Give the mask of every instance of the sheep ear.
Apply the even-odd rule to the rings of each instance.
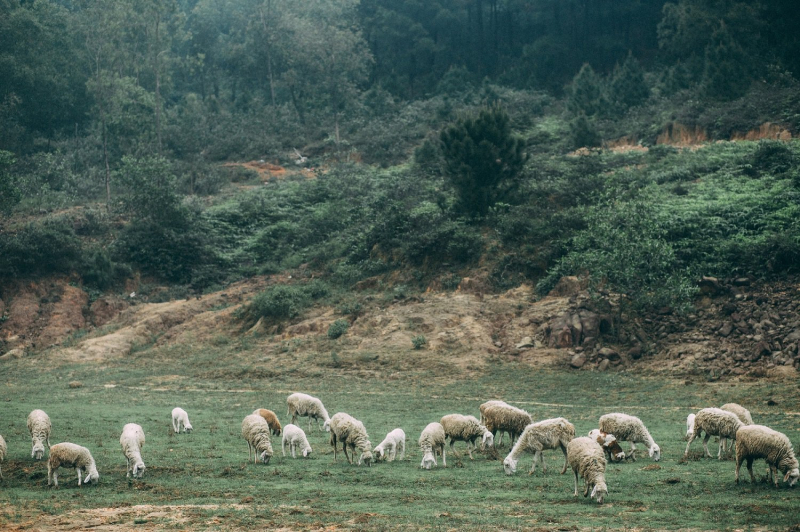
[[[595,498],[597,490],[597,485],[595,485],[592,490],[590,497],[593,498]]]
[[[790,471],[789,469],[783,479],[783,482],[787,482],[789,480],[790,476],[792,470],[790,468]]]

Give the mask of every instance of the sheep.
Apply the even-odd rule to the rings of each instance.
[[[191,433],[193,429],[191,424],[189,421],[187,412],[181,408],[177,407],[172,410],[172,423],[174,431],[176,434],[183,430],[183,432],[187,432]]]
[[[330,430],[330,443],[334,450],[334,459],[336,462],[336,447],[337,443],[341,443],[345,456],[350,464],[353,464],[353,458],[347,454],[347,448],[350,447],[354,457],[356,448],[362,452],[358,460],[358,465],[365,463],[370,468],[373,460],[373,455],[371,451],[371,445],[365,428],[362,422],[345,413],[339,412],[333,416],[327,424]]]
[[[753,420],[749,410],[740,405],[736,403],[727,403],[719,408],[721,409],[733,413],[741,420],[744,425],[753,425]],[[728,440],[728,451],[733,444],[733,440]]]
[[[526,427],[512,449],[503,462],[504,471],[509,476],[516,472],[518,460],[523,451],[534,452],[532,468],[528,474],[532,475],[535,471],[537,460],[541,463],[543,471],[546,474],[546,466],[543,459],[543,450],[560,448],[565,456],[565,461],[561,473],[565,474],[567,467],[566,455],[567,451],[567,445],[575,436],[575,427],[564,418],[554,418],[530,424]]]
[[[273,436],[277,436],[281,435],[282,431],[281,425],[276,415],[273,411],[266,409],[260,408],[253,411],[253,414],[258,415],[264,418],[267,422],[271,430]]]
[[[604,451],[607,461],[622,461],[627,457],[613,434],[608,434],[597,429],[593,429],[587,436],[595,440],[600,444]]]
[[[58,471],[59,467],[75,467],[78,477],[78,486],[85,484],[99,481],[99,474],[97,470],[95,461],[90,452],[87,448],[69,442],[65,442],[54,445],[50,449],[50,453],[48,461],[48,486],[53,485],[58,489]],[[81,476],[82,471],[84,475],[83,482]]]
[[[485,425],[486,423],[486,419],[484,414],[486,409],[495,406],[511,406],[505,402],[501,400],[490,400],[483,403],[479,406],[480,416],[480,422]],[[500,431],[496,442],[495,443],[496,446],[500,446],[502,442],[503,431]]]
[[[788,482],[790,487],[794,486],[800,476],[800,467],[794,453],[790,440],[784,434],[762,425],[743,425],[736,433],[736,481],[738,485],[740,467],[743,461],[747,459],[747,468],[750,474],[751,482],[756,483],[752,468],[752,464],[755,459],[763,458],[769,466],[769,478],[778,488],[778,478],[777,471],[785,472],[783,482]]]
[[[403,460],[405,456],[405,448],[406,436],[404,431],[400,428],[396,428],[387,434],[383,441],[371,451],[375,456],[376,461],[385,459],[390,462],[395,460],[399,449],[400,455],[400,460]]]
[[[126,477],[142,478],[145,470],[145,465],[141,456],[141,449],[144,445],[145,441],[145,436],[141,426],[134,423],[129,423],[124,426],[120,439],[123,454],[126,458],[127,462],[127,473]]]
[[[718,449],[718,459],[722,459],[722,453],[725,448],[725,438],[735,439],[737,430],[744,425],[736,415],[730,412],[716,408],[706,408],[700,410],[695,416],[693,422],[693,430],[690,436],[685,450],[684,457],[688,456],[689,448],[694,439],[700,436],[705,431],[706,435],[703,441],[703,446],[705,451],[705,455],[711,457],[707,444],[710,437],[715,435],[720,437]],[[687,426],[691,423],[687,418]]]
[[[567,460],[574,473],[575,484],[574,497],[578,496],[578,480],[579,476],[583,478],[585,483],[584,498],[588,495],[591,487],[591,498],[596,499],[597,503],[601,505],[608,491],[604,475],[606,463],[602,447],[594,440],[589,437],[581,437],[571,440],[567,446]]]
[[[309,418],[309,430],[311,430],[311,425],[312,419],[317,421],[317,425],[319,430],[319,421],[323,420],[323,430],[330,432],[329,424],[331,419],[320,399],[303,393],[294,393],[288,396],[287,401],[288,410],[287,415],[291,415],[291,423],[296,424],[297,416]]]
[[[49,440],[51,429],[51,422],[49,417],[43,410],[35,409],[27,416],[27,425],[32,441],[32,448],[31,457],[38,461],[44,457],[44,443],[47,443],[48,450],[51,446]]]
[[[660,448],[655,442],[647,429],[639,418],[622,413],[612,413],[601,416],[599,423],[599,427],[602,432],[613,434],[619,441],[627,441],[631,442],[631,450],[628,456],[634,461],[636,461],[635,453],[636,451],[635,443],[645,443],[648,447],[648,454],[655,461],[660,461]]]
[[[270,429],[268,424],[264,418],[256,414],[252,414],[245,417],[242,422],[241,433],[243,437],[248,443],[248,460],[253,456],[254,464],[259,460],[265,464],[269,464],[270,459],[273,455],[273,450],[270,439]]]
[[[514,440],[520,436],[527,426],[533,422],[531,415],[526,411],[510,405],[494,405],[486,408],[482,411],[483,421],[487,429],[495,436],[504,431],[509,433],[510,437],[510,445],[514,445]]]
[[[1,434],[0,436],[0,464],[4,461],[7,454],[7,444]],[[0,479],[1,479],[5,478],[3,477],[1,467],[0,469]]]
[[[285,449],[288,442],[291,454],[293,458],[296,458],[296,450],[298,447],[303,457],[308,457],[312,450],[305,433],[298,425],[289,424],[283,429],[282,442],[282,453],[284,457],[286,456]]]
[[[459,414],[450,414],[442,417],[440,422],[444,429],[446,437],[450,439],[449,445],[452,453],[455,453],[454,448],[454,444],[457,440],[466,442],[468,454],[472,461],[473,457],[470,448],[475,446],[475,440],[481,437],[481,450],[493,446],[494,438],[493,434],[473,416],[466,416]]]
[[[687,440],[693,436],[695,424],[695,420],[696,416],[694,413],[690,413],[687,417],[686,424],[687,431],[684,440]]]
[[[437,466],[436,457],[436,451],[439,451],[442,457],[444,467],[446,467],[445,436],[445,431],[441,424],[437,422],[433,422],[428,424],[422,432],[418,443],[423,454],[423,458],[420,467],[428,470],[433,466]]]

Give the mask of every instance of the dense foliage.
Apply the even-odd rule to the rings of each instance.
[[[71,272],[98,289],[114,288],[133,272],[200,292],[247,276],[288,271],[322,277],[334,291],[371,277],[421,288],[433,283],[446,289],[477,267],[498,290],[529,281],[545,292],[564,274],[587,275],[593,284],[626,292],[642,306],[682,305],[689,301],[697,275],[766,275],[794,271],[800,254],[800,234],[794,222],[800,176],[797,144],[774,141],[713,146],[692,153],[655,144],[660,134],[679,126],[725,140],[770,121],[795,134],[800,130],[800,42],[794,30],[800,14],[788,0],[761,2],[692,0],[623,2],[545,0],[534,3],[505,0],[435,1],[329,0],[307,3],[284,0],[179,0],[84,2],[0,0],[0,278],[20,278]],[[247,320],[289,318],[316,299],[296,286],[290,294],[271,289],[248,311]],[[278,179],[222,163],[246,160],[287,167],[286,178]],[[592,151],[621,137],[651,150],[619,153]]]

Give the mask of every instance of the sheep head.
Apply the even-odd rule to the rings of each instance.
[[[144,474],[146,467],[143,461],[139,461],[134,465],[133,470],[133,477],[136,478],[142,478]]]
[[[602,504],[604,500],[605,496],[607,496],[608,492],[607,486],[604,482],[600,482],[595,484],[592,490],[591,494],[591,498],[596,500],[598,504]]]
[[[651,458],[656,462],[660,460],[661,452],[660,453],[660,448],[657,444],[653,443],[653,445],[648,449],[648,453]]]
[[[503,461],[504,472],[508,475],[512,475],[516,473],[518,461],[512,458],[508,457]]]
[[[783,481],[788,482],[790,487],[794,486],[800,477],[800,469],[796,468],[792,468],[794,469],[789,470],[784,477]]]
[[[39,460],[43,458],[44,454],[44,444],[40,441],[36,441],[33,446],[32,450],[31,457]]]

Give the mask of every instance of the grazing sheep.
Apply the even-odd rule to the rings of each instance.
[[[312,450],[305,433],[298,425],[289,424],[283,429],[282,444],[282,453],[285,458],[286,455],[285,450],[287,442],[289,445],[291,454],[293,458],[296,458],[296,449],[299,449],[303,457],[308,457]]]
[[[736,403],[728,403],[721,406],[719,409],[734,413],[740,420],[744,425],[753,425],[753,420],[749,410],[740,405]]]
[[[769,479],[778,487],[778,470],[785,474],[783,481],[788,482],[790,487],[794,486],[800,476],[800,467],[794,453],[790,440],[784,434],[762,425],[743,425],[736,433],[736,483],[738,483],[740,467],[743,461],[747,459],[747,468],[750,474],[751,482],[756,483],[752,468],[752,464],[755,459],[763,458],[769,467]]]
[[[692,437],[694,433],[695,421],[696,416],[694,413],[690,413],[687,417],[686,424],[687,431],[684,439],[688,441]]]
[[[242,435],[248,444],[248,461],[253,454],[253,459],[255,464],[259,460],[265,464],[269,464],[270,459],[273,455],[273,450],[270,438],[270,429],[268,424],[264,418],[259,415],[253,414],[246,416],[243,420],[241,430]]]
[[[362,452],[358,460],[358,465],[365,463],[369,468],[373,460],[373,455],[371,451],[371,445],[365,428],[362,422],[345,413],[340,412],[334,415],[330,420],[328,424],[330,429],[330,443],[334,450],[334,459],[336,462],[336,447],[337,443],[341,443],[345,456],[350,464],[353,464],[353,458],[347,454],[347,448],[350,447],[354,457],[356,448]]]
[[[58,489],[58,471],[59,467],[75,467],[78,477],[78,486],[82,485],[81,473],[85,475],[83,479],[83,484],[99,481],[99,474],[97,470],[95,461],[90,452],[87,448],[68,442],[63,442],[55,445],[51,447],[48,462],[48,486],[53,485]]]
[[[575,427],[564,418],[555,418],[532,423],[527,426],[508,455],[503,462],[505,473],[509,475],[515,474],[520,455],[525,451],[534,453],[532,468],[528,474],[532,475],[535,471],[537,460],[541,463],[543,471],[546,474],[546,466],[543,459],[543,450],[560,448],[564,454],[565,460],[561,473],[565,474],[567,467],[566,457],[567,451],[567,445],[575,436]]]
[[[740,405],[736,403],[727,403],[719,408],[721,409],[733,413],[741,420],[744,425],[753,425],[753,420],[749,410]],[[728,445],[727,447],[729,451],[733,444],[733,440],[728,440]]]
[[[287,397],[287,405],[288,407],[287,416],[291,415],[291,423],[296,424],[297,416],[309,418],[309,430],[311,430],[311,425],[312,419],[317,421],[318,429],[323,430],[330,431],[329,426],[330,418],[327,411],[322,403],[320,399],[303,393],[294,393]],[[322,429],[319,428],[319,420],[323,421]]]
[[[7,444],[1,434],[0,436],[0,464],[4,461],[7,454]],[[1,467],[0,469],[0,479],[1,479],[5,478],[3,477]]]
[[[404,431],[400,428],[397,428],[389,432],[382,442],[372,450],[376,460],[377,461],[385,459],[390,462],[395,460],[398,450],[400,453],[400,460],[403,460],[405,455],[405,448],[406,436]]]
[[[533,422],[531,415],[526,411],[510,405],[494,405],[486,408],[482,411],[483,423],[490,432],[495,436],[504,431],[509,433],[510,437],[510,445],[514,445],[514,440],[520,436],[527,426]]]
[[[441,454],[443,462],[443,466],[446,467],[445,439],[445,431],[441,424],[437,422],[432,422],[425,427],[422,432],[418,443],[423,454],[423,458],[420,467],[427,469],[438,465],[435,458],[437,450]]]
[[[574,473],[575,483],[574,497],[578,496],[578,480],[579,476],[583,478],[585,483],[584,498],[588,495],[591,487],[591,497],[601,504],[609,492],[604,477],[606,462],[602,448],[596,441],[588,437],[580,437],[572,440],[567,446],[567,460]]]
[[[706,435],[703,441],[703,446],[705,451],[705,455],[711,457],[707,444],[711,436],[719,436],[718,459],[722,459],[722,453],[725,448],[725,439],[728,438],[735,440],[737,430],[744,425],[734,413],[716,408],[706,408],[700,410],[695,416],[693,424],[693,430],[690,436],[685,450],[684,457],[688,456],[689,448],[694,439],[700,436],[705,431]],[[687,418],[687,426],[690,422]]]
[[[449,445],[452,453],[455,453],[453,444],[457,441],[465,441],[469,457],[473,459],[471,448],[475,446],[475,442],[480,436],[481,440],[481,450],[485,449],[487,445],[492,448],[494,440],[493,434],[473,416],[466,416],[459,414],[450,414],[442,417],[440,421],[445,433],[446,437],[450,439]]]
[[[637,417],[621,413],[612,413],[601,416],[599,423],[599,427],[602,432],[613,434],[619,441],[629,441],[631,444],[631,450],[628,456],[634,461],[636,461],[635,453],[636,451],[635,443],[645,443],[648,447],[648,454],[655,461],[660,461],[660,448],[655,442],[647,429],[641,420]]]
[[[261,408],[254,410],[253,414],[259,415],[264,418],[267,422],[271,430],[273,436],[277,436],[281,435],[282,429],[281,425],[276,415],[273,411],[266,409]]]
[[[187,432],[191,433],[193,429],[191,424],[189,421],[187,412],[181,408],[177,407],[172,410],[172,423],[174,431],[176,434],[183,430],[183,432]]]
[[[32,441],[32,448],[31,457],[37,460],[43,459],[44,454],[44,442],[50,449],[50,444],[49,439],[51,431],[51,422],[49,417],[43,410],[35,409],[27,416],[27,425]]]
[[[142,478],[145,470],[145,465],[141,456],[141,449],[144,445],[145,441],[145,436],[141,426],[133,423],[129,423],[124,426],[120,439],[120,443],[122,447],[122,451],[127,461],[127,473],[126,477]]]
[[[627,458],[625,454],[614,435],[603,432],[598,429],[593,429],[587,436],[595,440],[600,444],[604,451],[607,461],[621,461]]]
[[[486,419],[484,414],[486,409],[495,406],[511,406],[505,402],[501,400],[491,400],[483,403],[479,406],[480,416],[480,420],[481,424],[486,424]],[[499,435],[495,443],[496,446],[500,446],[502,442],[503,431],[499,431]],[[512,443],[513,446],[513,440]]]

